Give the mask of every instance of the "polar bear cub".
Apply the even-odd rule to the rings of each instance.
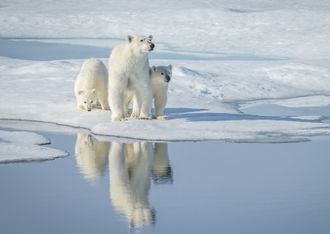
[[[149,70],[150,76],[150,80],[152,92],[152,98],[154,102],[155,118],[159,120],[165,120],[166,118],[164,112],[167,100],[168,84],[170,82],[172,75],[172,65],[166,66],[154,66]],[[132,112],[131,117],[134,118],[139,111],[135,96],[133,92],[129,90],[125,92],[125,110],[124,108],[125,117],[128,117],[128,107],[131,102],[133,102]]]
[[[156,119],[160,120],[164,120],[167,118],[164,114],[164,112],[167,101],[168,85],[171,79],[172,75],[172,67],[173,66],[170,65],[166,66],[154,66],[151,68],[150,75],[151,83],[153,94],[154,103],[155,115]]]
[[[78,109],[90,111],[94,108],[96,108],[99,104],[103,110],[110,110],[108,102],[108,88],[107,90],[108,82],[108,74],[107,69],[103,63],[103,62],[97,59],[92,58],[85,61],[84,62],[75,81],[74,92],[76,97]]]
[[[113,48],[109,59],[109,101],[112,111],[112,121],[119,121],[124,119],[124,102],[125,92],[129,90],[135,94],[138,108],[137,107],[138,113],[135,113],[137,118],[142,119],[150,119],[151,115],[151,102],[152,96],[150,80],[148,54],[156,47],[152,41],[152,36],[147,37],[143,36],[128,36],[128,40],[124,43],[118,45]]]

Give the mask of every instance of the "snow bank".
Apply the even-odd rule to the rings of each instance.
[[[50,143],[49,140],[38,134],[30,132],[16,131],[8,131],[0,130],[0,163],[24,162],[35,161],[48,160],[66,156],[69,154],[63,151],[54,149],[47,147],[41,146]]]

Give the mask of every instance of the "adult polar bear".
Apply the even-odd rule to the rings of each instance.
[[[124,102],[125,92],[134,92],[138,108],[137,107],[138,113],[133,113],[132,117],[143,119],[151,119],[151,114],[152,92],[150,80],[149,67],[148,53],[153,50],[155,45],[152,42],[152,36],[147,37],[141,36],[128,36],[128,41],[113,48],[109,60],[109,101],[112,111],[112,121],[119,121],[124,119]]]

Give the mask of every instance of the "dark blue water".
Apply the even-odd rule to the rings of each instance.
[[[330,170],[329,140],[320,139],[309,142],[282,144],[254,144],[214,142],[157,143],[147,142],[138,142],[122,143],[101,141],[87,134],[68,135],[55,133],[40,132],[52,141],[51,147],[70,151],[70,157],[44,162],[5,164],[0,165],[0,184],[1,188],[0,211],[0,229],[2,234],[23,233],[27,234],[44,233],[127,233],[131,232],[148,233],[270,233],[300,233],[330,233]]]

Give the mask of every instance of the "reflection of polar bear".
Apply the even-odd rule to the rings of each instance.
[[[155,212],[150,206],[148,196],[150,185],[150,178],[152,162],[153,158],[152,143],[146,142],[138,142],[131,144],[113,142],[110,150],[109,157],[110,185],[110,194],[113,206],[121,213],[127,217],[130,228],[142,228],[143,226],[151,224],[155,222]]]
[[[89,181],[94,181],[100,177],[105,166],[108,154],[109,148],[109,142],[102,142],[97,140],[89,134],[83,133],[78,133],[76,141],[75,150],[76,160],[77,164],[85,178]]]
[[[166,115],[165,117],[164,112],[167,100],[168,84],[170,82],[172,75],[172,66],[170,65],[168,66],[153,66],[150,70],[150,76],[152,91],[152,96],[154,100],[155,117],[160,120],[166,119]],[[133,106],[132,110],[133,116],[139,112],[135,97],[134,96],[134,92],[128,90],[125,94],[124,109],[124,113],[125,117],[128,117],[128,106],[133,99]]]
[[[108,92],[107,88],[108,84],[108,75],[107,70],[104,64],[100,60],[91,58],[84,62],[76,79],[74,89],[75,94],[78,108],[81,109],[91,111],[92,108],[97,107],[98,104],[100,104],[103,110],[109,110],[108,100]]]
[[[126,91],[131,90],[136,97],[137,104],[138,108],[137,107],[138,112],[134,113],[134,117],[142,119],[150,119],[151,103],[151,97],[152,95],[150,81],[149,68],[148,53],[153,50],[154,46],[152,42],[152,36],[147,37],[139,36],[129,36],[128,41],[113,48],[109,60],[109,100],[112,111],[112,121],[118,121],[124,119],[124,96]]]
[[[155,143],[154,148],[154,156],[152,170],[152,174],[154,182],[159,184],[162,183],[171,183],[173,182],[172,171],[168,155],[167,143]]]

